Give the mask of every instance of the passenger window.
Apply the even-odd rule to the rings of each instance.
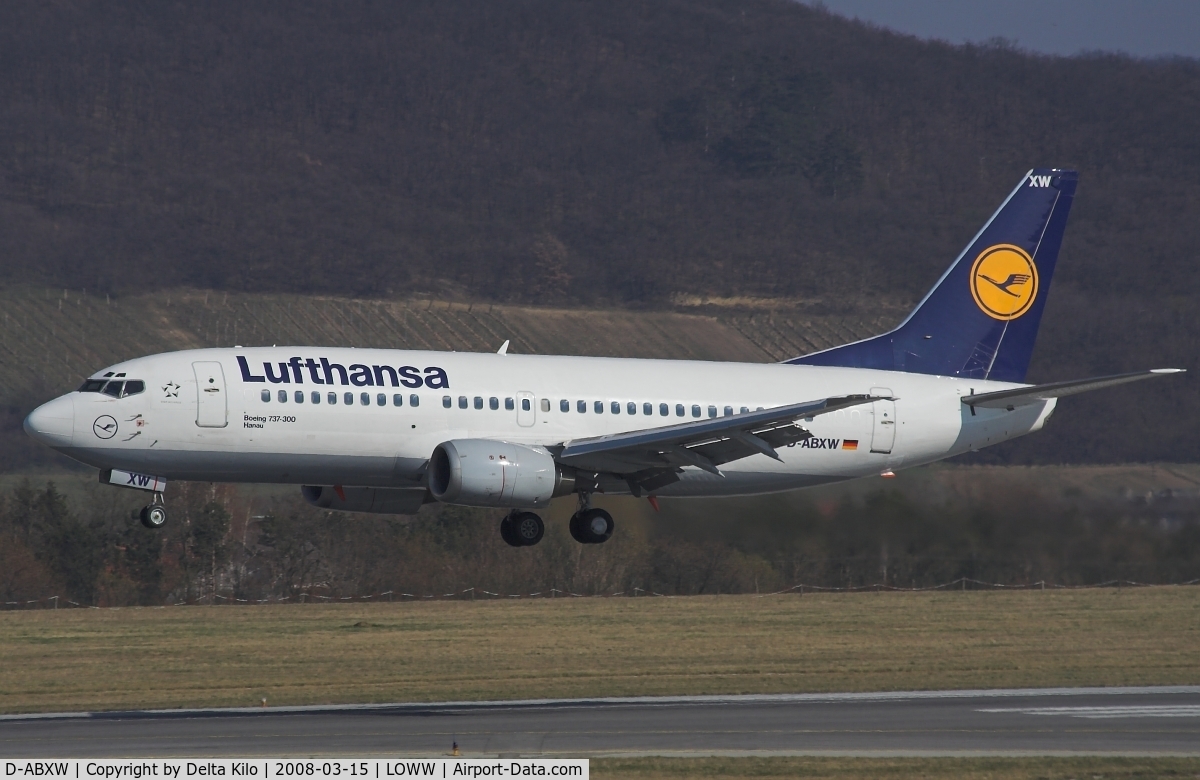
[[[393,405],[397,407],[403,407],[403,394],[393,394]]]
[[[764,411],[764,407],[760,406],[756,408],[756,411]]]
[[[304,392],[299,390],[294,392],[295,403],[302,404],[304,401]]]
[[[610,407],[611,413],[616,415],[621,413],[621,406],[620,402],[612,401]]]
[[[283,390],[278,390],[277,395],[278,401],[281,403],[287,403],[287,391]]]
[[[88,380],[79,388],[79,392],[100,392],[106,383],[106,380]]]
[[[586,413],[587,409],[586,401],[580,399],[577,403],[577,413]]]
[[[473,405],[476,410],[480,410],[483,409],[483,398],[478,396],[474,397]]]
[[[749,413],[749,408],[745,406],[741,406],[743,407],[740,407],[739,413],[744,414]]]
[[[499,401],[497,397],[490,397],[488,403],[490,410],[499,410]]]
[[[447,396],[443,396],[442,403],[443,407],[449,409],[452,405],[452,400],[451,396],[445,395]]]
[[[604,410],[604,406],[602,401],[595,401],[593,404],[594,412],[597,414],[602,414]]]
[[[568,413],[570,409],[570,402],[566,399],[562,399],[559,404],[560,412]]]
[[[312,391],[311,396],[311,402],[314,404],[321,404],[321,393],[318,391]]]
[[[270,402],[271,396],[270,390],[264,389],[261,392],[261,400],[264,402]]]
[[[712,405],[708,406],[708,418],[715,418],[717,415],[717,407]]]
[[[363,391],[360,395],[360,401],[361,405],[366,406],[370,406],[370,394]]]
[[[140,380],[132,380],[126,382],[122,397],[138,394],[144,391],[145,387],[145,383]]]
[[[660,416],[668,416],[669,412],[668,404],[664,403],[659,403],[659,410]]]
[[[515,403],[514,399],[510,397],[506,397],[504,402],[504,406],[506,410],[511,411],[515,410]]]
[[[381,407],[386,406],[387,401],[386,394],[382,393],[378,393],[376,396],[376,404]]]
[[[409,403],[411,407],[419,407],[419,396],[415,394],[411,394],[409,399]]]
[[[695,418],[699,418],[701,415],[701,407],[698,405],[692,405],[692,416]]]
[[[337,405],[337,394],[333,392],[329,392],[327,395],[327,400],[328,404],[333,405]]]
[[[545,398],[540,399],[540,406],[542,412],[549,412],[551,408],[550,400]]]
[[[627,405],[626,410],[629,415],[636,415],[637,411],[637,407],[636,403],[632,402],[628,402]]]
[[[643,415],[653,415],[653,405],[647,402],[643,404]]]
[[[681,417],[685,416],[685,408],[683,404],[676,404],[676,416]]]
[[[468,409],[468,400],[466,396],[459,396],[458,401],[458,408],[463,409]]]
[[[343,395],[343,403],[348,406],[353,405],[354,401],[353,393],[349,392],[345,392]]]
[[[120,381],[112,381],[107,383],[102,392],[107,395],[117,398],[121,397],[121,392],[124,383]]]
[[[534,407],[529,402],[529,398],[521,398],[521,412],[527,412]]]

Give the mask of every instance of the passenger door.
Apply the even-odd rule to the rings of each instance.
[[[871,453],[890,454],[893,448],[896,430],[896,419],[895,402],[891,400],[882,400],[872,402],[873,424]],[[892,396],[892,390],[885,388],[875,387],[870,390],[871,396]]]
[[[197,386],[197,426],[209,428],[223,428],[227,426],[227,395],[222,366],[219,362],[193,362],[193,368]]]

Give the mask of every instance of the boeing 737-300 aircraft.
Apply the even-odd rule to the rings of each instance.
[[[579,497],[569,530],[579,543],[604,543],[614,532],[611,514],[590,504],[593,493],[672,497],[740,495],[789,490],[925,464],[1025,435],[1042,427],[1060,397],[1179,371],[1167,369],[1032,386],[1024,381],[1077,183],[1075,171],[1041,168],[1029,172],[905,321],[887,334],[774,364],[539,356],[496,354],[296,347],[199,349],[137,358],[101,370],[78,389],[36,408],[24,422],[30,436],[100,471],[100,481],[152,493],[141,520],[152,529],[168,521],[162,498],[168,480],[297,484],[309,502],[332,510],[412,514],[429,501],[513,510],[500,523],[501,537],[512,546],[534,545],[545,531],[537,512],[559,495]]]

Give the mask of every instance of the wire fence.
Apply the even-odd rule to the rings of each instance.
[[[446,593],[420,594],[391,590],[362,595],[345,596],[327,595],[305,591],[291,595],[251,599],[215,593],[206,594],[197,598],[153,606],[159,608],[186,606],[293,604],[330,604],[428,601],[433,600],[502,600],[525,599],[647,597],[671,599],[694,597],[714,594],[665,594],[654,590],[637,587],[621,591],[590,594],[582,594],[553,587],[537,591],[513,594],[471,587]],[[758,598],[788,595],[884,592],[911,593],[927,592],[1006,591],[1056,591],[1101,589],[1182,587],[1200,585],[1200,579],[1174,583],[1151,583],[1119,579],[1090,584],[1069,585],[1042,581],[1020,584],[993,583],[966,577],[961,577],[945,583],[922,587],[902,587],[882,583],[842,587],[799,584],[781,590],[760,594],[715,594],[722,595],[752,595]],[[38,609],[125,609],[145,607],[102,607],[87,605],[57,595],[44,598],[3,602],[3,610]]]

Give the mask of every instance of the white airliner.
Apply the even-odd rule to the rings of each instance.
[[[559,496],[579,497],[569,530],[580,543],[603,543],[613,534],[613,518],[589,502],[593,493],[658,497],[728,496],[790,490],[924,464],[1022,436],[1043,427],[1058,397],[1179,371],[1164,369],[1030,387],[1024,380],[1077,181],[1073,170],[1031,170],[903,324],[883,335],[773,365],[758,364],[514,355],[465,353],[298,347],[194,349],[133,359],[101,370],[78,389],[36,408],[25,421],[26,431],[49,446],[99,470],[101,482],[150,491],[154,500],[141,512],[144,525],[157,528],[168,520],[161,498],[168,480],[298,484],[307,500],[321,507],[354,512],[414,513],[426,502],[513,509],[499,525],[503,540],[514,546],[536,545],[545,530],[537,511]]]

